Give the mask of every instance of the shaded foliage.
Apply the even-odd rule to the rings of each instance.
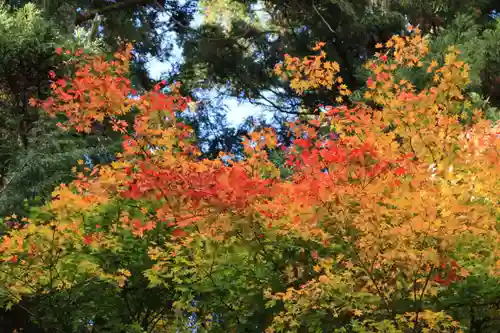
[[[375,51],[376,43],[386,40],[393,34],[402,32],[409,21],[432,36],[458,33],[452,21],[457,15],[474,13],[473,23],[480,30],[487,28],[492,20],[491,12],[499,7],[495,1],[405,1],[273,1],[256,2],[223,0],[204,1],[207,11],[211,10],[220,14],[209,14],[204,24],[188,33],[189,37],[184,47],[185,61],[180,75],[188,90],[197,87],[229,86],[229,95],[240,97],[278,112],[297,113],[302,105],[312,108],[329,100],[331,92],[324,90],[309,91],[300,96],[271,74],[269,69],[283,59],[283,54],[290,53],[300,57],[307,55],[311,47],[318,41],[326,42],[325,50],[331,60],[337,61],[342,69],[341,75],[352,90],[362,88],[363,76],[358,74],[360,67]],[[490,44],[486,49],[496,49],[496,40],[486,36],[484,42]],[[469,62],[483,68],[487,63],[481,62],[475,63],[472,57]],[[232,11],[233,15],[224,15],[224,10]],[[490,84],[484,80],[484,88]]]

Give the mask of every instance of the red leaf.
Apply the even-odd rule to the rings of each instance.
[[[312,251],[311,253],[311,257],[316,260],[316,258],[317,260],[319,256],[317,252],[317,251]]]
[[[83,239],[84,243],[84,244],[89,245],[92,243],[93,239],[92,235],[86,235],[86,237],[85,235]]]
[[[173,230],[171,234],[173,235],[171,236],[178,237],[184,237],[188,235],[188,233],[181,229],[177,229]]]
[[[395,175],[400,176],[404,175],[408,172],[407,171],[404,167],[399,167],[397,168],[393,171]]]

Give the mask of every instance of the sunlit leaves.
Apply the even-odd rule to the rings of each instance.
[[[116,54],[111,62],[95,57],[83,62],[74,78],[61,79],[53,85],[54,98],[42,104],[49,113],[67,116],[66,124],[79,131],[88,131],[94,123],[110,122],[112,129],[124,135],[124,151],[111,165],[78,172],[76,182],[59,188],[47,208],[51,215],[48,221],[34,221],[5,235],[2,247],[3,264],[39,288],[61,288],[91,276],[115,282],[120,288],[126,285],[131,273],[122,265],[111,274],[89,258],[104,251],[120,251],[127,243],[137,241],[153,264],[143,272],[154,286],[171,283],[178,296],[176,307],[191,310],[195,292],[222,292],[222,296],[237,300],[234,305],[212,299],[204,304],[212,311],[230,311],[232,315],[250,305],[238,301],[246,297],[229,293],[230,288],[267,297],[271,309],[279,303],[283,311],[276,313],[267,331],[294,330],[303,327],[316,330],[327,319],[337,328],[348,324],[362,332],[390,326],[393,333],[419,326],[431,332],[458,332],[456,321],[429,305],[445,290],[466,280],[471,273],[464,259],[454,257],[457,248],[469,245],[470,239],[481,239],[488,245],[491,256],[487,261],[476,247],[469,253],[488,267],[489,274],[497,274],[496,262],[500,257],[497,225],[499,193],[499,129],[478,114],[468,126],[459,121],[469,67],[457,60],[457,51],[450,49],[443,65],[432,61],[426,69],[437,77],[430,86],[418,91],[411,82],[395,78],[395,69],[422,67],[421,59],[427,52],[426,42],[416,30],[413,36],[393,37],[367,65],[370,72],[365,98],[377,105],[323,106],[319,116],[289,124],[294,144],[281,150],[290,174],[284,178],[268,153],[279,148],[275,134],[269,129],[249,134],[244,140],[244,161],[223,154],[218,160],[201,159],[190,129],[175,116],[186,108],[189,101],[179,95],[175,84],[167,95],[158,88],[135,98],[126,79],[128,52]],[[310,89],[336,87],[344,97],[351,93],[338,75],[339,64],[326,62],[323,54],[299,59],[289,56],[276,69],[300,93]],[[273,289],[263,275],[247,281],[251,256],[257,271],[271,272],[267,261],[274,257],[265,248],[279,248],[291,240],[304,245],[296,251],[305,259],[285,264],[278,273],[284,284],[282,290]],[[53,267],[45,263],[61,248],[66,271],[78,264],[80,276],[67,271],[64,279],[47,279]],[[34,291],[12,279],[7,284],[16,296]],[[98,219],[105,207],[119,206],[113,217]],[[234,272],[233,258],[244,260],[245,275]],[[133,110],[137,115],[130,125],[119,117]]]
[[[290,85],[298,94],[302,94],[307,91],[316,89],[323,87],[331,90],[336,84],[340,94],[339,98],[350,95],[351,91],[343,84],[343,80],[338,74],[340,71],[340,65],[336,62],[324,61],[326,56],[325,52],[321,51],[319,55],[306,57],[302,59],[285,54],[284,64],[276,64],[274,72],[286,80],[290,80]],[[321,50],[325,43],[319,43],[312,49],[315,51]]]
[[[296,192],[282,202],[290,202],[292,197],[299,197],[306,206],[328,207],[327,214],[316,215],[328,232],[314,232],[314,224],[307,224],[307,234],[335,239],[343,238],[352,246],[357,255],[349,261],[348,269],[360,269],[371,282],[365,286],[369,292],[382,297],[381,308],[385,307],[389,310],[387,301],[399,297],[411,299],[411,288],[418,290],[418,295],[435,295],[437,290],[460,280],[459,276],[466,277],[469,273],[452,262],[451,269],[443,263],[465,234],[498,238],[496,225],[498,210],[492,211],[490,205],[471,201],[471,191],[484,198],[498,202],[498,195],[488,190],[481,194],[477,193],[479,175],[489,175],[490,179],[480,181],[487,189],[498,188],[499,146],[498,130],[476,113],[476,124],[470,129],[460,123],[460,104],[465,102],[462,92],[468,82],[468,66],[457,60],[457,51],[451,47],[442,67],[434,60],[426,70],[436,75],[434,85],[418,92],[411,83],[395,79],[395,70],[401,67],[422,67],[421,59],[428,52],[426,43],[415,28],[415,36],[395,37],[385,44],[386,52],[376,54],[376,59],[367,63],[366,68],[372,73],[367,82],[366,99],[371,100],[380,106],[381,112],[360,104],[352,110],[344,108],[325,108],[327,116],[321,118],[334,128],[338,136],[335,140],[300,134],[307,126],[295,130],[296,139],[289,162],[296,170],[297,182],[292,185]],[[474,131],[485,146],[472,148],[474,140],[468,131]],[[314,297],[312,293],[295,300],[296,305]],[[304,224],[290,228],[304,235]],[[302,85],[292,82],[290,86],[302,92]],[[288,211],[292,222],[297,213]],[[356,236],[345,236],[354,230],[358,231]],[[284,302],[289,302],[289,298],[283,297]]]

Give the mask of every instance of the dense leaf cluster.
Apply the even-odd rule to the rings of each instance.
[[[500,318],[498,207],[498,132],[500,27],[497,0],[439,1],[280,0],[124,1],[45,0],[41,1],[0,1],[0,214],[3,218],[0,251],[0,332],[128,333],[197,332],[497,332]],[[273,119],[250,118],[237,128],[227,121],[222,99],[229,95],[273,111]],[[167,87],[149,78],[145,66],[151,56],[166,60],[176,45],[182,49],[184,58],[164,79],[183,83]],[[190,26],[197,6],[203,10],[198,27]]]

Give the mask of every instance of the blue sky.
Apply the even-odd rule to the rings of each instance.
[[[227,110],[227,118],[230,123],[234,125],[238,125],[248,116],[257,114],[262,112],[262,109],[247,102],[240,103],[234,98],[225,98],[224,104]],[[152,59],[148,65],[150,75],[154,78],[159,79],[163,73],[168,71],[171,67],[169,63],[165,63],[157,60],[158,59]],[[179,54],[178,60],[182,59],[182,56]]]
[[[228,98],[230,97],[224,99],[224,105],[227,112],[227,119],[230,124],[236,126],[244,121],[248,116],[260,114],[264,112],[263,108],[251,104],[247,102],[240,102],[235,98]],[[182,50],[177,47],[175,47],[173,51],[173,55],[169,62],[162,62],[157,59],[151,59],[148,65],[149,72],[152,78],[158,79],[161,78],[162,74],[170,70],[172,62],[174,64],[182,60]],[[193,27],[195,27],[202,23],[203,18],[202,14],[197,14],[191,25]],[[174,36],[169,36],[169,38],[176,37]]]

